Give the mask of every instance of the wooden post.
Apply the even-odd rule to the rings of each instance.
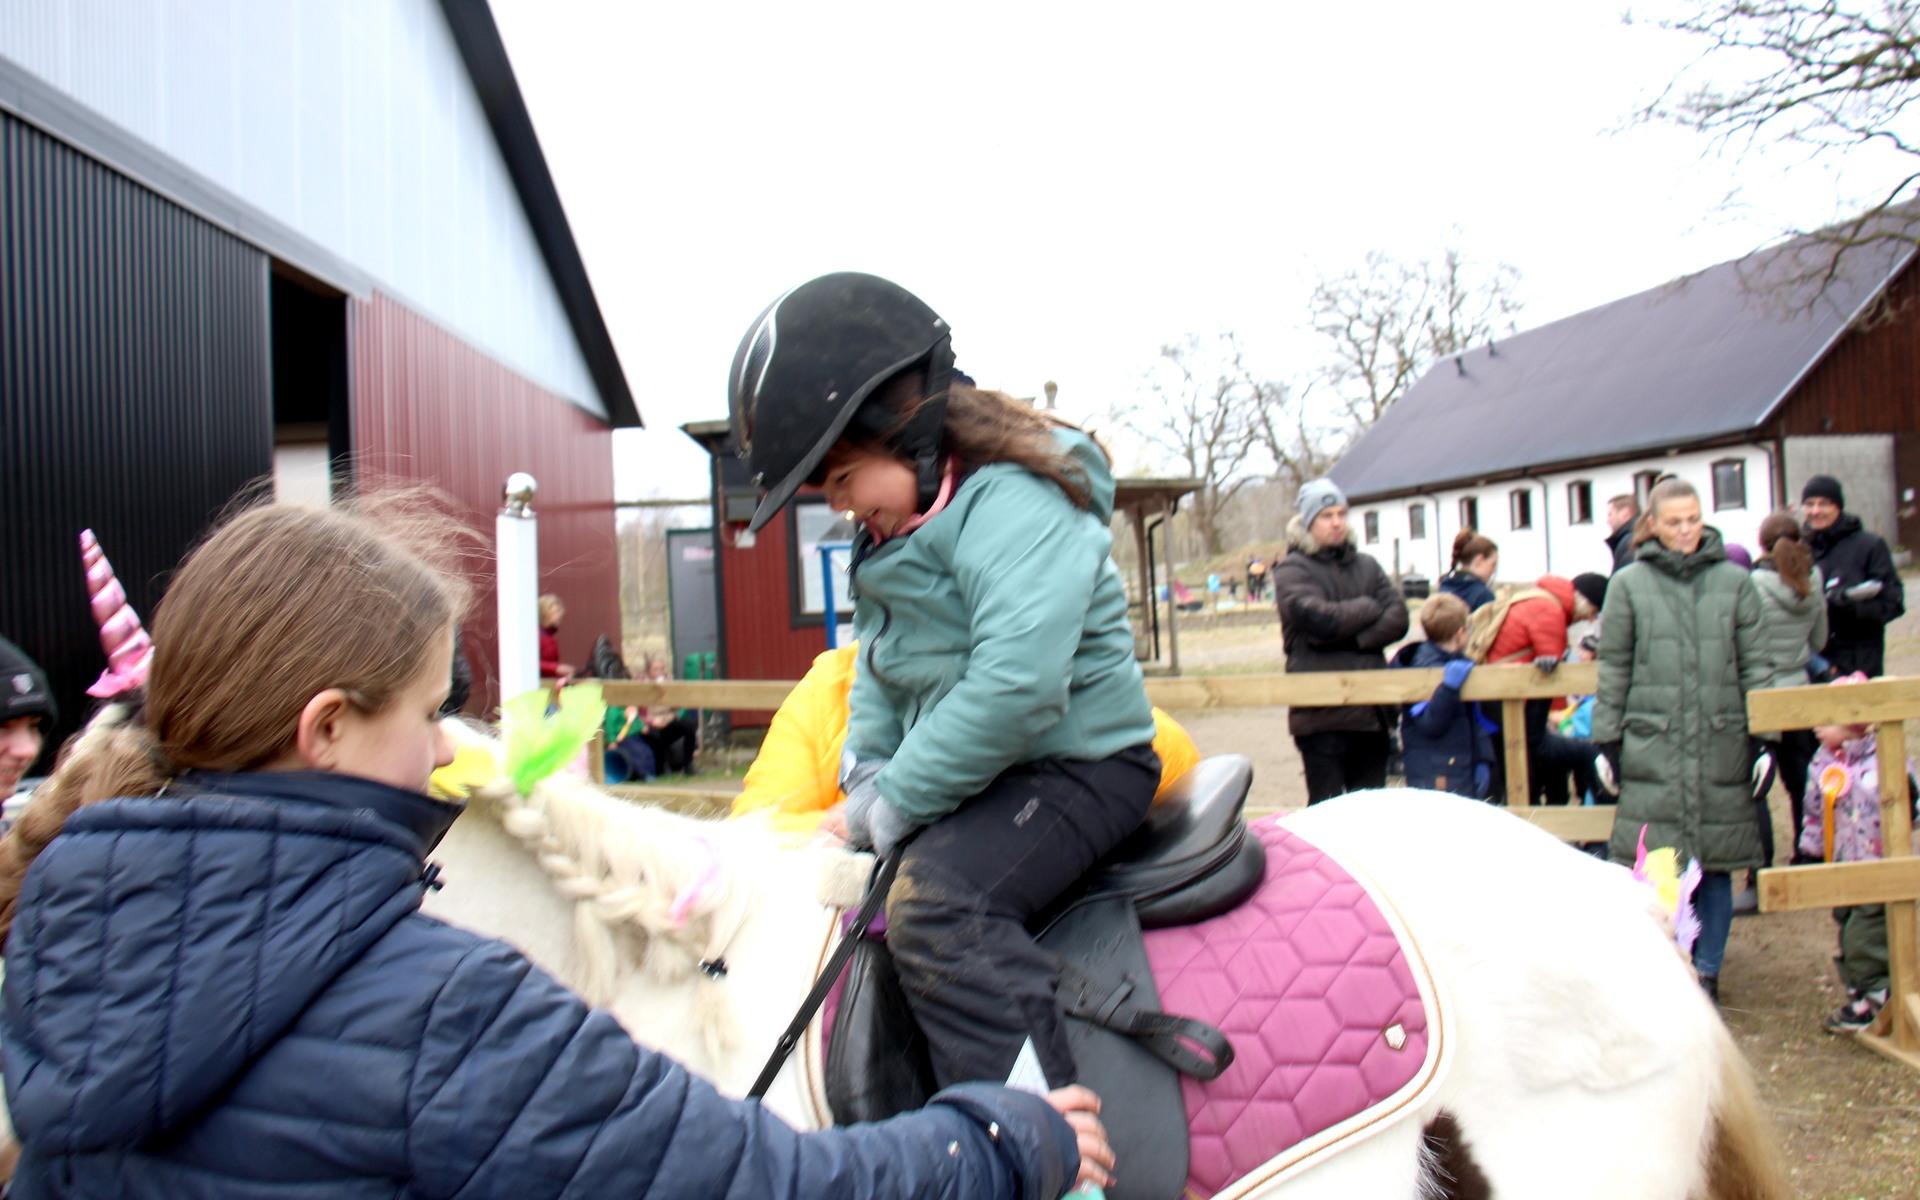
[[[1504,765],[1507,805],[1511,808],[1522,808],[1531,806],[1532,795],[1528,771],[1525,719],[1525,700],[1506,699],[1501,702],[1505,759]]]
[[[1179,650],[1177,628],[1178,603],[1176,598],[1172,535],[1174,509],[1172,499],[1163,498],[1162,521],[1162,535],[1163,555],[1168,576],[1168,602],[1166,622],[1169,656],[1169,671],[1175,675],[1179,674]]]
[[[1920,678],[1883,678],[1845,688],[1799,687],[1768,690],[1749,694],[1749,726],[1756,732],[1809,728],[1822,724],[1870,724],[1876,727],[1881,805],[1883,856],[1881,861],[1765,869],[1758,874],[1761,911],[1766,912],[1801,908],[1880,903],[1886,906],[1889,950],[1889,1001],[1872,1027],[1856,1036],[1862,1044],[1887,1057],[1920,1069],[1920,945],[1916,932],[1916,908],[1920,903],[1920,862],[1913,853],[1903,720],[1920,715]]]
[[[1891,1041],[1891,1048],[1904,1052],[1920,1066],[1920,960],[1920,941],[1916,940],[1916,902],[1911,898],[1886,904],[1886,923],[1889,945],[1890,997],[1871,1033]],[[1876,736],[1881,797],[1883,857],[1889,859],[1913,856],[1904,725],[1898,721],[1885,721],[1878,724]]]
[[[1148,660],[1157,665],[1158,656],[1157,633],[1157,614],[1155,610],[1150,555],[1143,508],[1136,505],[1129,507],[1128,512],[1134,535],[1136,554],[1136,567],[1140,582],[1142,629],[1145,643],[1149,651]]]

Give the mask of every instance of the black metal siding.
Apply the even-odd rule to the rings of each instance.
[[[241,489],[272,469],[267,256],[33,127],[0,112],[0,631],[40,661],[53,680],[67,733],[86,713],[85,691],[105,664],[91,621],[76,540],[81,529],[94,528],[136,608],[149,624],[167,573]]]

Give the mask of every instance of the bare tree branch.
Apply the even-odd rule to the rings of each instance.
[[[1260,442],[1256,431],[1260,412],[1280,386],[1259,379],[1246,368],[1244,352],[1236,335],[1229,333],[1210,340],[1191,335],[1164,347],[1154,369],[1148,375],[1153,401],[1129,406],[1114,414],[1137,434],[1179,461],[1190,477],[1203,481],[1203,488],[1186,502],[1197,533],[1209,554],[1220,551],[1220,513],[1251,479]]]
[[[1374,424],[1434,361],[1514,329],[1519,272],[1504,263],[1481,275],[1469,270],[1456,250],[1448,249],[1438,262],[1405,263],[1375,251],[1362,268],[1318,284],[1309,302],[1313,328],[1328,340],[1332,362],[1323,374],[1354,432]]]
[[[1636,120],[1674,123],[1709,136],[1713,144],[1744,152],[1768,141],[1802,145],[1812,154],[1843,154],[1878,145],[1916,159],[1915,166],[1858,217],[1821,229],[1787,231],[1819,248],[1790,279],[1769,271],[1768,286],[1797,293],[1796,304],[1811,304],[1841,273],[1844,259],[1861,247],[1887,243],[1920,244],[1920,214],[1903,206],[1920,195],[1920,135],[1906,127],[1912,107],[1920,97],[1920,0],[1702,0],[1687,14],[1659,25],[1700,38],[1706,45],[1698,58],[1634,116]],[[1715,66],[1729,63],[1745,72],[1738,82],[1699,81]]]

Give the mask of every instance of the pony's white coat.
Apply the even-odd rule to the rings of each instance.
[[[1285,823],[1367,878],[1416,940],[1434,976],[1452,1061],[1403,1121],[1258,1190],[1226,1193],[1290,1198],[1414,1196],[1419,1188],[1422,1128],[1442,1109],[1454,1116],[1497,1197],[1682,1199],[1705,1194],[1703,1163],[1728,1059],[1737,1054],[1712,1008],[1648,910],[1648,894],[1622,871],[1585,856],[1497,808],[1448,796],[1402,789],[1356,794],[1289,816]],[[440,850],[447,886],[427,904],[439,916],[509,941],[610,1009],[638,1039],[667,1051],[729,1093],[743,1092],[813,980],[834,918],[816,896],[824,851],[790,851],[758,823],[697,821],[615,801],[580,782],[543,783],[529,804],[508,804],[504,820],[535,852],[533,857],[506,842],[489,801],[458,823]],[[768,1104],[798,1127],[823,1121],[807,1070],[790,1062]],[[708,881],[684,927],[668,919],[674,900],[704,877]],[[695,964],[718,953],[729,966],[724,980],[709,979]]]

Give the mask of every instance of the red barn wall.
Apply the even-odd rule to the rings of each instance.
[[[1868,325],[1848,333],[1791,394],[1774,420],[1777,432],[1785,436],[1830,434],[1909,433],[1920,428],[1920,367],[1920,267],[1909,266],[1888,289],[1886,300],[1887,310]]]
[[[542,591],[558,594],[568,610],[559,638],[565,662],[583,665],[599,632],[621,638],[610,427],[566,400],[536,385],[437,325],[382,294],[368,301],[350,301],[349,330],[351,435],[355,476],[363,485],[380,480],[428,483],[453,497],[486,548],[471,572],[475,595],[463,632],[476,686],[469,711],[487,711],[497,704],[496,615],[492,554],[493,529],[505,477],[519,470],[536,478]]]
[[[719,553],[723,671],[731,679],[796,680],[803,676],[816,656],[826,648],[824,627],[818,619],[795,626],[792,614],[792,583],[789,577],[791,523],[784,512],[759,531],[751,548],[738,547],[737,538],[744,526],[726,524],[721,517],[721,458],[714,460],[714,507]],[[732,715],[736,725],[765,725],[772,713],[742,711]],[[816,494],[810,489],[801,489],[800,496]]]

